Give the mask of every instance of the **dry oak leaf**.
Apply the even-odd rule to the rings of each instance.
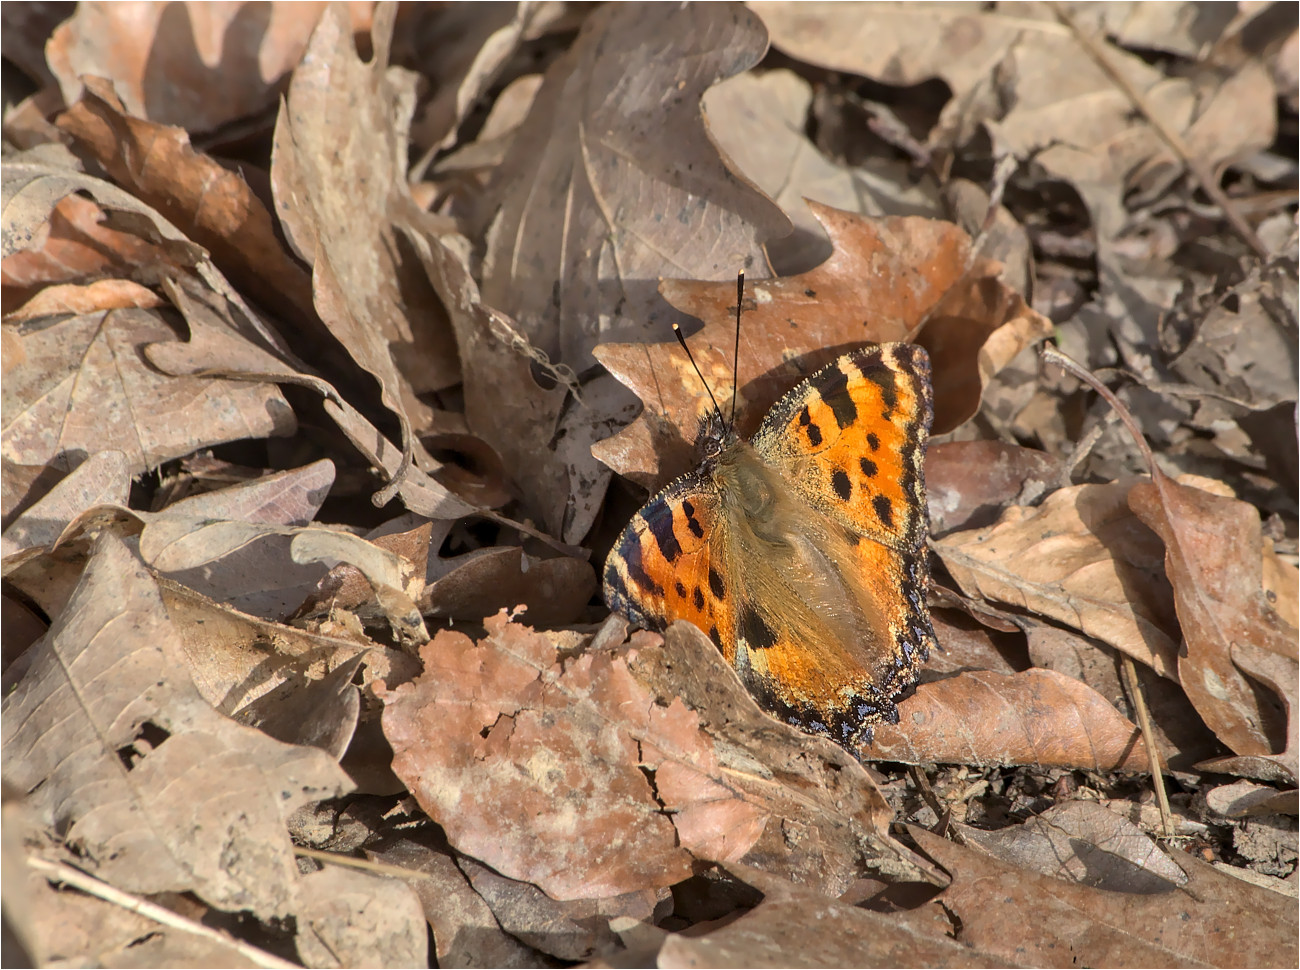
[[[297,424],[287,403],[275,385],[201,377],[170,377],[160,374],[144,360],[141,345],[178,340],[164,313],[134,308],[63,319],[50,326],[23,325],[18,331],[26,361],[6,375],[2,391],[3,413],[0,445],[7,460],[26,465],[55,464],[70,467],[81,456],[107,449],[122,451],[134,475],[199,448],[239,439],[292,434]]]
[[[871,746],[861,749],[862,757],[913,764],[942,763],[977,765],[1026,765],[1100,771],[1149,771],[1149,760],[1136,727],[1097,692],[1085,684],[1051,670],[1034,669],[1009,675],[984,671],[969,671],[918,686],[914,694],[899,703],[900,723],[881,726]]]
[[[712,642],[693,624],[678,621],[666,630],[660,647],[649,648],[661,638],[644,632],[635,633],[632,642],[648,645],[627,656],[631,674],[657,698],[684,703],[698,715],[702,732],[712,740],[720,765],[730,784],[769,818],[763,832],[741,861],[836,897],[851,888],[857,879],[871,874],[891,880],[942,884],[929,865],[887,834],[894,814],[867,770],[847,751],[825,738],[814,737],[781,722],[762,711]],[[594,644],[621,640],[628,626],[615,616],[598,633]]]
[[[7,780],[29,795],[30,803],[77,848],[81,866],[120,888],[139,893],[192,891],[221,910],[249,909],[265,918],[290,914],[297,901],[297,871],[284,821],[301,804],[342,795],[351,784],[325,751],[283,744],[220,715],[203,700],[189,679],[177,635],[148,571],[113,534],[104,532],[74,594],[35,653],[26,672],[3,704],[3,748]]]
[[[60,128],[76,138],[80,147],[92,155],[117,182],[153,208],[164,213],[195,242],[204,247],[241,290],[285,319],[301,320],[311,309],[310,277],[277,238],[271,215],[242,177],[191,147],[189,135],[183,128],[159,125],[128,114],[108,81],[97,77],[85,77],[81,100],[56,120]]]
[[[44,51],[51,71],[57,78],[67,105],[77,102],[85,74],[109,78],[133,115],[161,124],[181,125],[196,133],[205,133],[272,108],[280,95],[282,80],[299,62],[325,3],[238,3],[218,5],[198,3],[130,2],[85,4],[53,31]],[[353,30],[364,30],[370,22],[370,4],[348,4]]]
[[[998,281],[999,264],[982,259],[971,266],[970,238],[953,224],[916,217],[868,218],[811,202],[809,206],[826,231],[835,250],[825,263],[799,276],[746,283],[746,306],[742,316],[736,428],[750,434],[779,396],[834,357],[869,342],[917,341],[931,354],[936,405],[935,434],[952,429],[975,413],[981,387],[1016,351],[1050,333],[1050,324]],[[620,474],[648,487],[658,486],[697,463],[692,447],[702,418],[712,406],[682,347],[673,342],[657,344],[603,344],[594,352],[602,364],[646,404],[634,425],[593,447],[593,453]],[[705,327],[691,339],[692,354],[726,415],[730,414],[736,320],[734,284],[665,279],[660,289],[675,307],[704,321]]]
[[[1294,900],[1267,889],[1252,886],[1179,852],[1172,857],[1188,878],[1187,884],[1168,893],[1146,894],[1105,891],[1034,873],[946,840],[914,825],[908,828],[920,847],[954,877],[952,883],[936,901],[961,928],[958,941],[1003,958],[1004,965],[1072,968],[1080,966],[1249,967],[1294,967],[1297,962],[1297,920]]]
[[[720,769],[710,740],[699,731],[698,718],[678,700],[664,707],[630,676],[626,657],[608,649],[563,658],[548,637],[511,622],[504,612],[485,621],[487,636],[476,644],[464,634],[443,630],[421,650],[426,672],[414,682],[384,693],[383,729],[394,749],[394,770],[458,851],[481,860],[506,876],[535,884],[555,899],[600,897],[674,884],[692,874],[697,859],[721,860],[741,857],[763,830],[765,815],[738,792]]]
[[[312,267],[314,303],[322,321],[359,364],[380,383],[382,404],[399,418],[404,459],[396,478],[400,482],[415,450],[411,415],[419,412],[418,393],[443,389],[461,380],[455,340],[419,261],[399,241],[394,223],[415,206],[406,180],[407,134],[415,100],[416,75],[388,65],[396,4],[378,6],[371,37],[374,54],[369,64],[359,57],[344,7],[330,5],[322,14],[302,64],[295,71],[276,124],[271,175],[277,214],[293,250]],[[382,505],[389,496],[386,489],[377,500]]]
[[[1248,646],[1272,653],[1288,664],[1291,675],[1282,681],[1296,681],[1297,629],[1284,621],[1266,599],[1262,588],[1261,529],[1258,511],[1249,504],[1173,481],[1157,469],[1151,482],[1135,484],[1128,496],[1129,507],[1165,542],[1165,568],[1172,586],[1186,650],[1178,659],[1179,680],[1204,721],[1233,752],[1245,756],[1268,755],[1283,748],[1285,727],[1233,661],[1233,648]]]
[[[428,928],[418,896],[408,881],[329,864],[322,869],[302,877],[302,901],[295,912],[297,931],[295,943],[303,965],[314,968],[365,967],[428,967]]]
[[[727,864],[724,870],[764,893],[760,904],[732,920],[719,920],[715,928],[700,926],[687,933],[665,934],[656,952],[641,964],[668,967],[749,967],[753,968],[830,967],[996,967],[1004,965],[1000,958],[953,938],[952,924],[945,920],[904,920],[895,912],[877,912],[830,897],[815,886],[797,885],[754,866]]]
[[[125,506],[128,500],[132,476],[127,458],[121,451],[103,450],[92,454],[53,487],[47,494],[20,514],[5,530],[0,540],[6,574],[20,556],[32,555],[55,544],[70,523],[88,510],[105,504]]]
[[[938,536],[957,529],[972,529],[991,525],[1007,505],[1030,505],[1054,488],[1066,470],[1063,462],[1045,452],[993,440],[947,441],[930,444],[925,453],[925,478],[931,535]]]
[[[580,373],[589,367],[592,348],[615,331],[625,339],[664,331],[677,317],[657,294],[658,280],[666,275],[732,279],[739,265],[765,276],[764,241],[788,234],[791,225],[775,204],[732,169],[709,137],[699,98],[712,84],[757,64],[766,50],[766,35],[758,19],[740,3],[690,5],[610,4],[588,14],[576,42],[551,67],[488,192],[494,193],[482,279],[482,300],[516,320],[531,345]]]
[[[993,526],[948,534],[931,545],[961,588],[969,597],[1007,604],[1049,618],[1106,643],[1169,678],[1178,680],[1177,620],[1171,591],[1163,569],[1163,550],[1157,536],[1132,514],[1126,502],[1129,486],[1121,484],[1071,486],[1054,491],[1037,506],[1010,506]]]

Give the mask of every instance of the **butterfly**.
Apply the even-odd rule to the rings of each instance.
[[[633,516],[606,561],[602,589],[608,606],[643,628],[662,631],[674,620],[688,620],[708,635],[763,709],[789,724],[830,738],[858,756],[877,722],[898,723],[897,697],[913,684],[935,641],[926,603],[928,518],[922,460],[933,409],[929,359],[923,347],[888,342],[848,352],[778,399],[751,440],[743,440],[715,409],[700,429],[700,466],[670,483]]]

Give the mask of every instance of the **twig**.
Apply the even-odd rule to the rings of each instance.
[[[1152,779],[1165,837],[1170,839],[1176,834],[1163,778],[1162,764],[1150,720],[1149,713],[1133,661],[1127,654],[1121,654],[1121,669],[1126,688],[1130,696],[1147,751],[1152,773]]]
[[[1078,43],[1097,65],[1130,101],[1134,107],[1150,124],[1182,161],[1234,230],[1264,260],[1272,255],[1238,212],[1211,172],[1202,161],[1194,157],[1188,145],[1176,131],[1166,125],[1151,109],[1142,95],[1118,70],[1102,46],[1084,32],[1061,3],[1051,1],[1050,6],[1056,16],[1073,34]]]
[[[106,883],[65,864],[52,862],[35,856],[27,856],[28,865],[51,881],[71,886],[97,898],[177,930],[195,935],[233,949],[256,966],[281,970],[301,970],[298,964],[283,960],[258,948],[180,915],[163,907],[117,889]]]
[[[1138,718],[1138,727],[1147,749],[1152,772],[1152,781],[1160,811],[1166,837],[1172,837],[1174,833],[1162,771],[1148,712],[1132,660],[1127,654],[1121,654],[1121,669]],[[1147,442],[1129,411],[1097,377],[1081,365],[1051,345],[1044,344],[1039,350],[1042,360],[1056,364],[1098,392],[1128,429],[1141,451],[1153,478],[1158,481],[1163,474],[1157,465]]]
[[[434,877],[430,874],[419,870],[404,868],[390,864],[303,847],[294,847],[295,855],[315,860],[322,863],[348,867],[373,873],[403,879],[430,879]]]

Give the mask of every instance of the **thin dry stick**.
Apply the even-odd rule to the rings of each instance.
[[[296,856],[314,859],[322,863],[342,866],[402,879],[432,879],[432,875],[419,870],[408,869],[393,865],[330,852],[295,846],[294,851]]]
[[[233,938],[215,929],[205,926],[158,905],[119,890],[110,885],[69,866],[28,855],[28,865],[51,881],[71,886],[107,902],[177,930],[199,936],[235,950],[242,956],[257,966],[279,970],[301,970],[299,965],[281,959],[251,945]]]
[[[1050,344],[1040,346],[1040,356],[1043,361],[1056,364],[1097,391],[1126,426],[1141,451],[1153,478],[1163,474],[1157,466],[1150,448],[1131,414],[1115,395],[1088,370]],[[1144,699],[1131,660],[1127,655],[1121,654],[1122,668],[1138,717],[1138,726],[1148,752],[1152,771],[1152,780],[1161,814],[1163,827],[1167,835],[1172,836],[1173,830],[1161,765]]]
[[[1221,211],[1228,222],[1243,240],[1263,259],[1268,259],[1271,254],[1238,212],[1211,172],[1200,159],[1196,158],[1178,133],[1166,125],[1151,109],[1144,98],[1119,71],[1101,45],[1083,31],[1062,4],[1053,1],[1050,5],[1059,20],[1069,29],[1088,55],[1147,120],[1188,168],[1203,190]]]
[[[1134,663],[1129,656],[1121,653],[1121,666],[1124,682],[1134,707],[1140,731],[1143,737],[1152,769],[1153,778],[1160,778],[1162,782],[1154,785],[1163,831],[1166,838],[1172,838],[1176,833],[1164,784],[1162,764],[1150,721],[1149,713]]]

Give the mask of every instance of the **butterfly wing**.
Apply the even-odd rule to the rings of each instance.
[[[696,472],[678,478],[647,503],[629,523],[614,546],[606,562],[603,584],[607,606],[644,628],[661,631],[676,619],[688,620],[707,633],[732,661],[726,645],[732,642],[727,591],[730,574],[719,543],[719,496],[712,481]]]
[[[847,747],[870,734],[870,722],[897,719],[894,697],[912,683],[934,640],[924,596],[928,578],[924,545],[928,529],[922,463],[932,410],[928,357],[921,347],[888,343],[844,355],[787,394],[771,410],[751,444],[759,460],[776,473],[795,504],[772,503],[747,527],[738,523],[729,530],[741,546],[752,539],[756,548],[732,550],[743,580],[737,596],[737,668],[769,707],[809,730],[828,734]]]

